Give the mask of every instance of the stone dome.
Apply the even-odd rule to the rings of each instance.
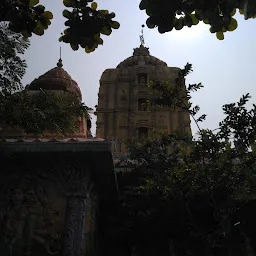
[[[26,86],[26,90],[38,90],[43,89],[47,90],[60,91],[64,91],[72,93],[75,93],[81,99],[82,99],[82,95],[80,89],[78,85],[71,77],[62,67],[62,63],[61,59],[60,59],[57,65],[57,67],[51,69],[44,74],[42,75],[38,78],[32,81],[30,85]]]
[[[129,57],[120,63],[119,64],[117,67],[118,68],[125,68],[138,65],[143,65],[158,66],[162,66],[166,67],[168,65],[165,62],[155,57],[150,55],[149,48],[147,48],[142,45],[141,44],[139,48],[135,48],[134,51],[133,56]]]

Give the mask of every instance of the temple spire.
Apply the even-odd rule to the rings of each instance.
[[[59,68],[63,67],[61,55],[61,45],[60,48],[60,57],[57,64],[57,68],[58,66]]]
[[[143,23],[140,37],[141,46],[144,46],[145,45],[144,36],[144,31],[143,31],[145,26]]]

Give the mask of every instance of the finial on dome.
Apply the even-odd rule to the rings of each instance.
[[[144,46],[145,45],[144,36],[144,32],[143,34],[144,31],[143,30],[145,26],[143,23],[140,37],[141,46]]]
[[[59,68],[63,67],[61,56],[61,45],[60,48],[60,57],[57,64],[57,68],[58,66]]]

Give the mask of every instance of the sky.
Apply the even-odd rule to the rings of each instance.
[[[252,96],[249,107],[256,99],[256,88],[255,84],[256,78],[256,35],[255,31],[256,20],[244,20],[243,16],[238,15],[234,16],[238,21],[238,28],[233,32],[226,33],[223,41],[218,40],[215,35],[209,32],[209,25],[199,24],[190,28],[185,28],[179,31],[174,30],[168,33],[160,34],[157,29],[149,29],[145,26],[144,35],[146,47],[149,47],[150,54],[164,61],[171,67],[183,68],[187,62],[192,63],[194,72],[187,77],[187,83],[202,83],[205,87],[192,95],[192,103],[201,107],[200,113],[208,115],[206,120],[200,124],[201,128],[215,129],[224,117],[222,106],[228,103],[236,102],[244,94],[248,93]],[[133,54],[133,49],[140,45],[139,37],[141,30],[141,25],[146,23],[147,14],[139,9],[139,0],[97,0],[99,9],[107,9],[116,13],[116,19],[121,25],[118,30],[114,30],[110,36],[103,36],[104,44],[91,53],[87,55],[81,47],[78,51],[73,51],[68,44],[58,42],[61,33],[65,28],[65,18],[61,16],[64,6],[61,0],[41,0],[40,3],[53,13],[54,17],[51,24],[43,36],[32,35],[31,45],[24,55],[28,68],[23,80],[24,85],[29,84],[34,79],[56,66],[59,56],[59,48],[62,47],[62,53],[63,67],[78,84],[82,92],[83,100],[87,106],[94,108],[98,101],[97,97],[100,77],[105,69],[114,68],[122,61]],[[95,134],[95,128],[96,116],[92,115],[92,133]],[[197,127],[191,119],[192,134],[197,134]]]

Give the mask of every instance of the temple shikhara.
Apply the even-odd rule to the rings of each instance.
[[[116,146],[114,150],[119,153],[125,153],[124,143],[120,143],[125,139],[136,137],[147,136],[152,130],[171,133],[177,130],[182,131],[191,135],[190,120],[189,113],[181,110],[172,110],[155,106],[150,107],[146,106],[146,102],[149,98],[150,88],[147,87],[150,80],[167,81],[174,83],[181,69],[174,67],[170,67],[163,61],[151,55],[148,48],[141,44],[140,47],[134,49],[133,56],[129,57],[117,65],[116,69],[106,69],[101,76],[98,97],[98,104],[96,112],[97,116],[97,123],[96,136],[102,138],[113,141]]]
[[[133,55],[120,63],[113,69],[106,69],[101,76],[98,98],[96,132],[95,138],[90,134],[91,122],[83,116],[78,116],[79,130],[74,134],[67,134],[61,138],[47,131],[39,138],[8,127],[1,131],[0,156],[1,165],[0,180],[0,246],[1,256],[45,256],[49,255],[66,256],[96,256],[105,255],[101,245],[104,241],[103,214],[117,195],[117,184],[114,165],[116,153],[127,155],[123,140],[135,137],[148,136],[153,130],[171,133],[178,129],[191,134],[189,114],[183,111],[157,107],[149,107],[145,104],[149,96],[150,90],[147,86],[150,80],[163,80],[174,82],[178,75],[180,68],[170,67],[163,61],[151,55],[148,48],[144,46],[144,39],[141,37],[141,45],[133,50]],[[82,95],[78,85],[74,80],[64,69],[61,58],[56,66],[27,85],[24,92],[32,97],[40,90],[48,90],[55,93],[72,94],[82,100]]]

